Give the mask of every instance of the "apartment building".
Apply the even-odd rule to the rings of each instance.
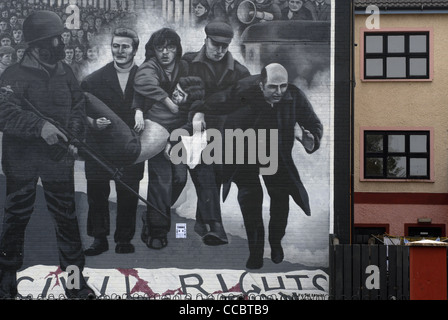
[[[387,234],[398,239],[406,237],[446,237],[448,218],[448,36],[448,1],[384,0],[354,0],[354,78],[356,85],[354,90],[353,151],[353,228],[352,243],[366,243],[372,235]]]

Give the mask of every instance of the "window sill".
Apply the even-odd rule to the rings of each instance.
[[[433,78],[425,79],[367,79],[361,78],[361,81],[364,82],[432,82],[433,80]]]
[[[429,183],[433,183],[436,181],[433,179],[385,179],[375,178],[377,179],[360,178],[360,180],[358,181],[365,182],[407,182],[412,182]]]

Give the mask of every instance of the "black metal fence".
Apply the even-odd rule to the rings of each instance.
[[[330,298],[336,300],[409,300],[409,247],[401,245],[370,245],[356,244],[350,245],[344,244],[330,245]]]

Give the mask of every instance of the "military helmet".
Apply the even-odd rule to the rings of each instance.
[[[23,23],[23,33],[25,42],[29,44],[37,41],[45,39],[54,37],[60,35],[64,32],[64,26],[60,17],[56,13],[49,11],[41,10],[43,11],[35,11],[26,18]]]

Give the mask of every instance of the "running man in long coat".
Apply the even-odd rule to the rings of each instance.
[[[271,200],[270,205],[269,240],[271,248],[271,258],[274,263],[282,263],[284,256],[281,241],[285,234],[289,212],[290,195],[307,216],[311,215],[311,211],[308,194],[301,180],[291,154],[295,139],[299,140],[309,155],[319,149],[324,127],[304,93],[293,84],[288,83],[288,73],[282,65],[274,63],[263,68],[261,74],[245,78],[229,89],[209,97],[206,101],[205,114],[229,114],[224,127],[228,129],[240,129],[244,131],[250,129],[266,131],[266,149],[277,152],[276,156],[270,155],[270,159],[276,159],[277,163],[270,163],[268,168],[265,163],[258,161],[251,165],[248,160],[241,164],[225,164],[223,176],[223,200],[227,197],[232,181],[238,186],[238,200],[242,213],[247,234],[250,254],[246,267],[250,269],[260,269],[263,265],[264,243],[265,232],[262,215],[263,192],[259,177],[261,170],[264,169],[262,176]],[[244,144],[244,154],[248,156],[248,146]],[[241,152],[241,146],[236,145],[237,151]]]

